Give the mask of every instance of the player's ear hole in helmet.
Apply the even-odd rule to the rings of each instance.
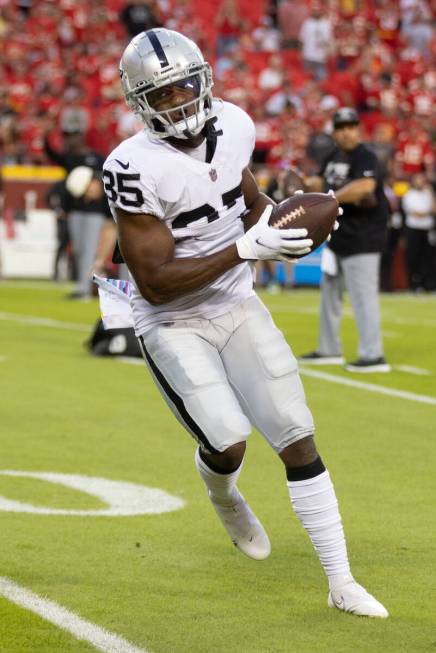
[[[160,28],[143,32],[135,37],[126,48],[121,59],[120,68],[121,81],[127,104],[144,122],[155,137],[164,138],[171,136],[178,138],[189,138],[201,132],[207,120],[213,117],[221,108],[221,102],[212,100],[212,88],[213,84],[211,68],[194,42],[180,34],[171,30]],[[163,91],[161,98],[178,98],[173,107],[159,101],[159,88]],[[186,101],[182,96],[186,90]]]

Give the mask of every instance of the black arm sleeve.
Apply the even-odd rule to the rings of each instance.
[[[47,135],[44,138],[44,150],[47,156],[60,166],[66,167],[65,162],[65,157],[60,151],[54,150],[50,144]]]
[[[62,210],[66,213],[70,212],[73,208],[74,200],[73,196],[69,193],[64,185],[62,194],[61,195],[61,206]]]

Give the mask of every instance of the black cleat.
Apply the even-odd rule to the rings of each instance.
[[[375,359],[359,359],[351,363],[346,364],[345,368],[347,371],[363,373],[376,372],[386,373],[391,371],[391,367],[386,361],[384,357],[380,357]]]
[[[315,351],[307,354],[302,355],[298,358],[299,362],[309,365],[343,365],[345,361],[343,356],[339,355],[325,355]]]

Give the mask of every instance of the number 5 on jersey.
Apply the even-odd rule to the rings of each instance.
[[[109,199],[115,203],[119,200],[121,204],[127,207],[133,207],[138,208],[142,206],[144,202],[143,194],[140,188],[136,186],[133,182],[139,181],[140,177],[139,173],[125,173],[117,172],[115,174],[108,170],[104,170],[103,174],[104,188]]]

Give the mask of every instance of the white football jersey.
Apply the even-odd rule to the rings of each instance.
[[[180,258],[199,258],[216,252],[235,242],[244,232],[241,216],[246,209],[241,189],[242,170],[249,164],[255,141],[255,130],[253,122],[243,110],[232,104],[226,102],[214,123],[216,134],[216,147],[209,163],[198,159],[199,149],[192,156],[175,148],[164,140],[153,139],[146,129],[127,139],[114,149],[105,161],[103,175],[104,185],[114,219],[116,219],[115,206],[130,212],[152,214],[164,222],[171,231],[175,241],[175,257]],[[164,304],[156,306],[150,304],[141,296],[132,278],[133,290],[131,300],[136,334],[140,335],[155,323],[196,318],[213,318],[228,312],[231,308],[253,294],[253,275],[249,263],[243,263],[224,273],[208,285]]]

